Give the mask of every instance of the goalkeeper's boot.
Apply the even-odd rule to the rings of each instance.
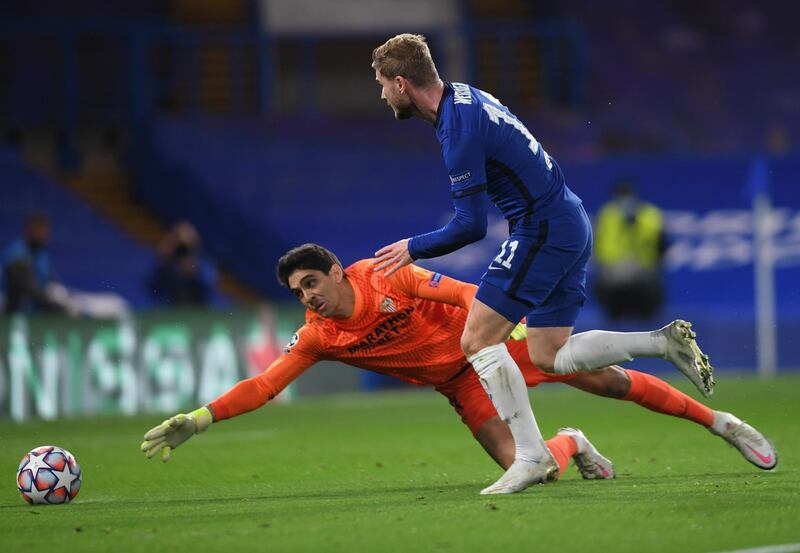
[[[709,361],[709,356],[704,354],[695,341],[696,333],[691,330],[691,323],[683,320],[676,320],[659,330],[665,336],[667,343],[664,358],[669,361],[686,376],[690,379],[704,397],[709,397],[713,394],[715,383],[713,375],[713,368]]]
[[[493,484],[481,491],[481,495],[508,494],[519,492],[535,484],[542,484],[557,480],[559,475],[559,466],[548,450],[546,450],[538,462],[522,460],[515,460],[502,477]]]
[[[608,459],[602,455],[586,437],[581,430],[567,427],[559,430],[557,434],[571,437],[577,443],[577,453],[572,457],[584,480],[607,479],[611,479],[615,478],[615,474],[613,463]]]
[[[721,437],[740,452],[750,463],[763,470],[770,470],[776,468],[778,461],[778,455],[773,445],[765,436],[750,425],[729,413],[720,411],[714,411],[714,422],[709,429],[712,433]]]

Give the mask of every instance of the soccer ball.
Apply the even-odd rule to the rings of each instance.
[[[17,472],[17,486],[24,499],[30,504],[58,504],[67,503],[76,497],[81,487],[81,469],[74,456],[64,449],[54,446],[41,446],[32,450],[23,457]]]

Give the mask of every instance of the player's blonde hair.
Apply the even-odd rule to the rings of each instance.
[[[425,36],[407,33],[403,33],[391,38],[373,50],[372,57],[372,67],[380,72],[385,77],[392,78],[399,76],[404,77],[417,86],[424,87],[432,85],[439,82],[439,76],[431,55]]]

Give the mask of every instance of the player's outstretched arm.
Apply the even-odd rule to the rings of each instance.
[[[213,421],[212,412],[205,406],[186,414],[178,414],[166,420],[146,433],[143,442],[140,447],[148,458],[155,456],[159,451],[163,462],[167,462],[171,454],[171,450],[176,448],[194,435],[205,431]]]
[[[300,329],[281,356],[260,374],[242,381],[206,406],[197,409],[187,414],[178,414],[166,420],[146,433],[140,448],[149,459],[160,451],[163,462],[168,461],[172,450],[193,436],[206,430],[212,423],[241,415],[263,406],[318,360],[318,344],[314,333]]]

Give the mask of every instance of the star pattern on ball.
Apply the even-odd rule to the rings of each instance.
[[[30,470],[33,476],[34,481],[35,480],[39,469],[46,468],[50,468],[48,464],[44,461],[45,456],[50,452],[45,450],[45,452],[37,455],[32,452],[30,453],[28,462],[22,470]]]
[[[47,503],[46,502],[45,496],[51,491],[49,487],[47,487],[43,490],[39,490],[36,485],[35,480],[31,487],[30,491],[25,492],[31,501],[35,504]]]
[[[67,465],[66,463],[62,471],[52,470],[53,474],[57,477],[57,483],[53,487],[53,491],[63,486],[66,490],[68,494],[71,493],[72,484],[78,477],[70,471],[68,463]]]

